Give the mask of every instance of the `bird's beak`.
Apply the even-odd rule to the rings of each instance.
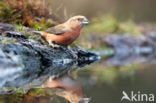
[[[89,22],[86,18],[86,20],[84,20],[83,19],[82,24],[86,25],[90,23]]]

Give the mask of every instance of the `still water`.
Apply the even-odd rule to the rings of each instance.
[[[85,92],[84,92],[87,96],[92,98],[92,103],[121,103],[121,99],[123,95],[122,92],[123,91],[124,91],[128,94],[130,94],[132,90],[133,91],[137,94],[139,93],[137,92],[148,94],[156,94],[156,86],[155,79],[156,81],[155,75],[156,71],[155,67],[156,65],[152,64],[140,64],[136,63],[138,64],[132,64],[125,66],[113,66],[100,68],[99,69],[97,64],[93,64],[91,67],[90,65],[86,71],[85,69],[79,72],[79,80]],[[89,68],[96,69],[97,72],[88,72],[91,71]],[[130,103],[129,101],[125,100],[122,102],[126,103]],[[101,70],[101,69],[105,69],[106,70]]]
[[[108,62],[106,66],[106,60],[107,62],[108,58],[102,58],[102,59],[95,62],[89,65],[84,65],[80,67],[76,66],[71,66],[71,69],[68,69],[68,71],[54,77],[52,76],[43,76],[43,78],[38,80],[36,80],[31,83],[27,83],[28,86],[26,86],[23,88],[17,88],[19,89],[12,88],[9,90],[5,88],[3,88],[3,92],[1,92],[0,99],[0,103],[69,103],[67,102],[76,103],[86,103],[90,101],[90,103],[130,103],[130,101],[126,100],[121,101],[121,99],[123,95],[123,90],[129,97],[132,91],[133,92],[137,95],[146,94],[148,99],[150,93],[151,94],[156,95],[156,82],[155,84],[156,78],[156,71],[155,66],[156,66],[154,62],[142,62],[144,63],[137,61],[131,62],[128,64],[117,65],[111,64],[110,60],[108,66]],[[143,98],[144,101],[140,102],[139,103],[145,103],[146,98]],[[37,82],[40,81],[40,82],[43,80],[42,84]],[[59,66],[56,68],[61,68],[63,67]],[[138,103],[138,102],[133,101],[133,103]],[[75,64],[73,65],[79,65],[77,64],[73,63]],[[40,84],[40,86],[38,85],[35,84]],[[111,58],[113,57],[108,57]]]

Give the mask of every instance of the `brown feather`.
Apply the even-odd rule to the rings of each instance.
[[[56,26],[46,29],[45,32],[52,34],[59,35],[63,34],[65,31],[65,27],[63,25],[60,25]]]
[[[77,16],[70,18],[68,21],[62,24],[60,24],[56,26],[49,28],[44,31],[35,31],[35,33],[38,33],[44,37],[49,43],[51,46],[51,42],[55,42],[54,43],[67,46],[68,45],[75,41],[79,36],[80,34],[80,32],[83,26],[82,27],[82,23],[88,22],[88,20],[83,16]],[[78,19],[82,19],[81,21]]]

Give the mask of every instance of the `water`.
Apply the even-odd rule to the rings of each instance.
[[[83,70],[79,72],[79,79],[78,79],[83,87],[86,95],[92,98],[92,103],[103,103],[101,102],[110,103],[121,103],[122,91],[126,91],[126,93],[131,93],[129,92],[133,91],[136,93],[140,92],[143,93],[149,94],[151,93],[156,94],[156,84],[154,81],[156,80],[155,75],[156,71],[155,67],[156,65],[150,64],[133,64],[125,66],[115,66],[96,68],[97,66],[97,64],[93,64],[92,66],[88,67],[88,69],[87,70]],[[92,70],[88,70],[91,69],[97,69],[98,72],[94,73],[90,72]],[[125,100],[124,103],[131,103],[129,102]],[[102,69],[107,69],[105,70],[100,70]],[[91,67],[94,66],[94,68]],[[85,76],[88,75],[90,76]],[[110,72],[110,76],[109,74]]]
[[[60,75],[54,76],[46,74],[46,75],[40,77],[40,78],[27,82],[27,87],[25,83],[25,86],[21,85],[21,88],[8,88],[10,89],[3,88],[3,92],[1,92],[0,99],[0,103],[67,103],[67,100],[71,102],[72,103],[86,103],[90,101],[90,103],[121,103],[121,99],[123,95],[122,92],[124,91],[129,95],[132,91],[137,94],[156,94],[156,84],[154,81],[156,80],[155,76],[156,70],[155,68],[156,64],[153,62],[141,61],[139,62],[138,60],[142,60],[137,58],[136,62],[136,58],[130,59],[125,58],[127,62],[124,64],[121,60],[121,64],[114,64],[113,60],[113,56],[110,57],[104,58],[103,58],[89,65],[84,66],[84,65],[80,67],[77,62],[69,65],[71,66],[66,66],[68,67],[67,71],[65,71]],[[67,67],[65,66],[56,66],[55,69],[60,68],[65,68]],[[122,102],[126,103],[130,103],[129,101],[125,100]],[[75,69],[70,69],[68,68],[72,68],[75,67]],[[126,63],[129,62],[128,64]]]

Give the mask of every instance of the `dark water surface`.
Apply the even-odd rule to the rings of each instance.
[[[112,64],[111,66],[111,61],[109,61],[109,66],[108,64],[107,66],[105,62],[109,59],[104,58],[92,64],[79,68],[70,70],[70,72],[66,72],[55,78],[51,77],[47,78],[45,82],[38,88],[40,89],[34,89],[33,90],[34,86],[32,87],[33,83],[28,85],[30,85],[29,89],[25,90],[21,90],[19,89],[7,91],[0,95],[0,103],[67,103],[67,100],[71,102],[72,103],[87,103],[90,99],[90,103],[130,103],[128,100],[124,100],[121,102],[121,99],[123,95],[122,93],[124,90],[129,96],[131,92],[133,92],[139,95],[143,94],[147,94],[147,96],[150,94],[156,95],[156,64],[154,63],[147,62],[143,63],[139,63],[139,61],[136,61],[132,63],[119,65],[116,65]],[[140,102],[137,102],[133,101],[133,103],[145,103],[144,101]],[[38,87],[37,85],[35,88]]]
[[[139,91],[141,95],[142,94],[156,94],[156,82],[155,84],[156,78],[156,65],[154,64],[150,64],[144,63],[146,64],[132,64],[125,66],[121,67],[117,66],[103,67],[98,68],[99,65],[97,64],[93,64],[92,66],[86,67],[88,68],[87,70],[83,70],[78,73],[79,75],[79,79],[78,79],[83,86],[85,92],[84,92],[87,96],[92,98],[92,103],[122,103],[121,101],[122,95],[123,97],[122,91],[124,91],[128,94],[130,94],[133,90],[137,95]],[[89,72],[91,68],[94,71],[93,69],[98,69],[96,70],[97,72],[95,73]],[[123,103],[130,103],[129,101],[125,100],[124,99]],[[105,69],[106,70],[101,70],[101,69]],[[142,102],[140,103],[144,103],[146,102]],[[90,76],[85,76],[88,75]]]

